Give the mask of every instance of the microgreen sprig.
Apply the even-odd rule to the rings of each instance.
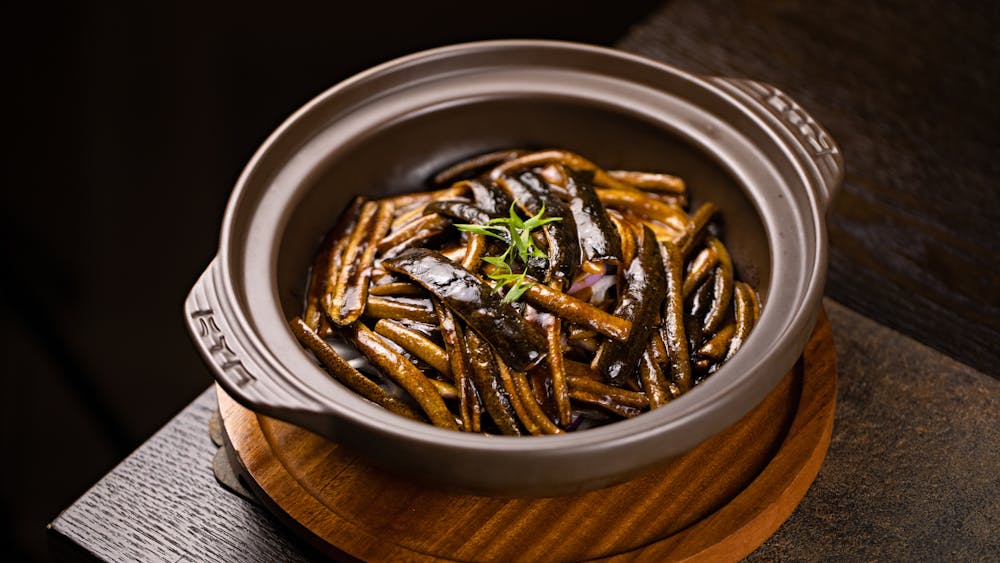
[[[494,293],[506,286],[510,286],[503,298],[503,303],[510,303],[520,298],[535,283],[526,280],[526,266],[530,258],[546,258],[545,253],[535,246],[532,236],[534,230],[549,223],[562,220],[561,217],[544,217],[545,209],[544,204],[537,214],[524,221],[517,212],[516,202],[511,204],[508,218],[497,218],[489,220],[486,225],[460,224],[454,225],[461,231],[475,233],[499,239],[509,244],[505,252],[498,256],[486,256],[481,259],[496,268],[488,274],[490,278],[498,282],[493,289]],[[512,263],[516,260],[523,265],[519,273],[513,272]]]

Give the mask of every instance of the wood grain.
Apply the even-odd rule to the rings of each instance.
[[[1000,377],[1000,191],[996,186],[1000,173],[1000,105],[995,102],[1000,83],[995,61],[1000,60],[1000,7],[997,3],[889,0],[875,4],[860,2],[794,2],[770,0],[672,0],[624,37],[617,46],[697,73],[750,78],[774,84],[795,99],[829,130],[843,150],[848,176],[827,217],[831,244],[827,296],[995,377]]]
[[[995,463],[1000,457],[1000,382],[864,317],[831,300],[825,300],[837,347],[837,403],[834,435],[819,474],[800,504],[774,535],[747,557],[749,561],[976,561],[999,556],[1000,486]],[[144,445],[53,520],[49,533],[53,549],[68,548],[54,553],[59,562],[86,551],[88,560],[193,562],[198,561],[303,561],[321,558],[262,507],[249,504],[218,485],[210,472],[215,448],[205,433],[217,401],[214,387],[208,389]],[[59,478],[79,468],[62,453]]]
[[[215,407],[214,397],[206,395],[197,400],[61,514],[50,526],[54,536],[86,553],[88,560],[161,562],[234,561],[257,563],[308,561],[314,555],[292,537],[278,534],[270,517],[256,506],[222,488],[213,478],[212,463],[216,449],[208,436],[208,420]],[[60,471],[72,471],[72,463],[68,462]],[[60,557],[74,555],[60,551]]]
[[[686,455],[633,481],[580,495],[539,499],[505,499],[456,494],[422,487],[372,467],[351,452],[296,426],[258,415],[237,404],[219,389],[220,408],[234,460],[256,493],[295,530],[336,555],[348,554],[365,560],[440,559],[496,561],[579,560],[614,557],[624,560],[649,557],[676,560],[698,555],[724,559],[746,555],[766,539],[794,509],[816,475],[831,436],[836,384],[835,356],[829,325],[824,315],[802,359],[767,399],[739,422]]]

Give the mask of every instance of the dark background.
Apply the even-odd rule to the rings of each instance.
[[[328,87],[359,70],[415,50],[462,41],[504,37],[545,37],[619,46],[696,72],[751,77],[779,85],[826,126],[845,152],[848,177],[828,216],[831,247],[827,296],[997,378],[1000,373],[1000,117],[1000,4],[988,0],[959,2],[755,0],[686,0],[598,3],[510,0],[500,3],[443,2],[283,3],[263,8],[236,2],[147,6],[107,3],[92,6],[12,5],[3,20],[7,144],[0,216],[3,298],[0,302],[3,415],[0,474],[0,546],[25,559],[45,558],[44,525],[212,382],[185,330],[180,308],[188,290],[215,254],[222,213],[232,185],[257,146],[290,113]]]
[[[243,3],[102,3],[56,6],[46,3],[16,2],[4,18],[5,90],[14,97],[5,111],[8,146],[0,220],[3,265],[0,340],[4,343],[2,393],[4,399],[0,498],[0,544],[22,558],[45,558],[44,525],[212,382],[182,324],[181,304],[193,283],[215,254],[221,217],[233,183],[255,149],[280,122],[308,100],[349,75],[386,60],[421,49],[463,41],[507,37],[541,37],[610,44],[659,2],[645,1],[588,6],[581,2],[508,0],[502,3],[432,2],[273,3],[269,8]]]

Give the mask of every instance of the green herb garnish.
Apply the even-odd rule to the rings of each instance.
[[[493,289],[494,294],[503,287],[510,285],[503,298],[503,303],[510,303],[520,298],[535,283],[526,280],[526,266],[530,258],[546,258],[545,254],[533,244],[532,231],[549,223],[562,220],[561,216],[544,218],[545,207],[544,203],[538,214],[523,221],[515,209],[516,202],[511,205],[508,218],[492,218],[486,225],[462,224],[454,225],[461,231],[475,233],[495,238],[510,243],[505,252],[499,256],[486,256],[481,259],[496,268],[488,274],[489,278],[498,282]],[[523,264],[520,273],[515,273],[511,266],[516,260]]]

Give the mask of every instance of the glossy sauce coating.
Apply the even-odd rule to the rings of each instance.
[[[742,347],[762,312],[756,291],[741,280],[714,221],[720,210],[708,201],[692,212],[686,209],[689,197],[683,180],[668,173],[605,169],[570,151],[509,149],[471,157],[436,175],[440,189],[370,200],[358,196],[324,239],[311,271],[302,319],[292,319],[289,327],[332,376],[368,399],[393,412],[455,430],[512,435],[560,434],[663,408],[716,371]],[[326,342],[341,337],[354,344],[374,369],[355,370]]]
[[[626,341],[607,340],[599,350],[592,364],[596,370],[603,374],[613,383],[621,385],[627,375],[634,372],[645,349],[665,293],[665,277],[657,243],[651,231],[645,228],[636,257],[632,261],[625,273],[623,296],[615,310],[615,315],[632,323],[632,328]]]
[[[535,325],[527,322],[511,305],[502,303],[501,298],[475,275],[436,252],[422,248],[409,250],[398,257],[384,262],[386,269],[406,275],[425,288],[452,309],[474,330],[489,341],[507,364],[515,370],[524,370],[544,359],[546,347],[545,337]]]

